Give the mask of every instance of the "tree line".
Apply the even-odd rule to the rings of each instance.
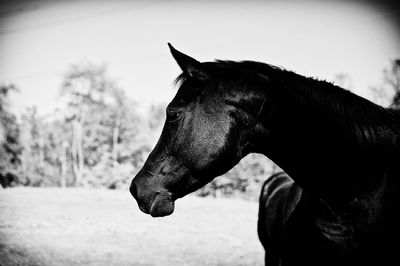
[[[65,105],[47,116],[39,115],[36,106],[28,107],[18,118],[10,109],[10,94],[19,92],[14,84],[4,84],[0,86],[0,182],[3,187],[20,185],[27,186],[92,187],[127,188],[131,179],[138,171],[160,135],[165,116],[165,104],[152,105],[145,113],[138,111],[138,104],[127,96],[115,80],[108,75],[106,65],[97,65],[89,63],[81,65],[71,65],[64,74],[59,93]],[[196,193],[200,195],[237,195],[253,198],[258,197],[260,186],[267,177],[279,168],[266,158],[260,155],[252,154],[245,158],[234,168],[226,174],[216,179]],[[400,59],[391,61],[390,67],[383,71],[383,79],[381,84],[372,88],[377,102],[400,109]],[[336,79],[340,86],[349,86],[350,76],[341,73]]]

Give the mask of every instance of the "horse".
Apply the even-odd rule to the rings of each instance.
[[[265,185],[260,197],[259,228],[260,239],[266,249],[266,264],[271,265],[382,265],[392,259],[399,263],[396,252],[399,248],[400,202],[400,166],[398,162],[400,147],[400,112],[377,105],[329,82],[302,76],[294,72],[262,62],[220,60],[201,62],[175,49],[172,45],[168,44],[171,54],[182,71],[175,81],[179,87],[175,96],[166,109],[166,119],[160,138],[141,169],[131,182],[130,191],[141,211],[154,217],[162,217],[173,213],[176,200],[198,189],[229,170],[249,153],[261,153],[273,161],[291,177],[282,175],[271,178]]]

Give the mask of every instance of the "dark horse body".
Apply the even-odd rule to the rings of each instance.
[[[391,247],[387,247],[381,253],[382,244],[399,245],[392,241],[387,243],[379,241],[379,236],[374,228],[366,222],[354,224],[343,220],[342,216],[335,213],[326,202],[304,191],[285,173],[281,172],[270,177],[264,184],[260,197],[260,204],[258,226],[259,237],[265,249],[265,265],[372,265],[386,265],[393,262],[393,256],[390,260],[387,253]]]
[[[400,152],[400,115],[395,111],[383,108],[329,83],[308,78],[262,63],[246,61],[242,62],[221,61],[201,63],[170,46],[171,52],[184,73],[176,79],[181,83],[176,96],[167,108],[167,119],[160,139],[141,170],[133,180],[130,189],[141,210],[156,217],[173,213],[175,200],[199,188],[230,169],[242,158],[252,152],[265,154],[289,174],[295,182],[285,175],[275,176],[265,184],[261,197],[259,231],[260,238],[266,249],[266,262],[275,265],[382,265],[394,258],[399,265],[396,252],[399,252],[400,166],[398,162]]]

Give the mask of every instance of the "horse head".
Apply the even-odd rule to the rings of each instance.
[[[256,139],[254,128],[257,127],[257,117],[264,104],[257,93],[252,93],[240,86],[240,81],[247,76],[253,76],[255,83],[259,78],[253,72],[239,71],[227,68],[220,68],[216,62],[201,63],[193,58],[178,51],[168,44],[174,58],[183,72],[177,80],[180,85],[176,95],[166,108],[166,120],[160,137],[155,147],[147,159],[143,167],[132,181],[130,191],[142,211],[155,217],[170,215],[174,210],[174,201],[202,187],[216,177],[226,172],[239,162],[241,158],[248,154],[253,144],[249,139]]]

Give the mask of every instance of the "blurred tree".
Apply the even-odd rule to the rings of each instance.
[[[69,69],[64,77],[64,81],[62,85],[61,95],[67,98],[68,105],[68,109],[65,116],[72,129],[71,144],[71,160],[73,172],[75,178],[74,185],[86,185],[90,183],[98,185],[107,185],[114,184],[116,180],[119,180],[121,175],[118,171],[119,166],[124,161],[119,159],[122,152],[120,142],[125,141],[124,149],[130,141],[134,141],[139,132],[138,128],[139,124],[134,108],[135,104],[126,97],[123,90],[118,87],[115,81],[110,78],[107,74],[105,65],[84,64],[86,65],[72,65]]]
[[[400,59],[392,60],[392,64],[391,69],[385,71],[384,74],[385,81],[388,85],[392,87],[395,93],[391,105],[392,108],[396,109],[400,109]]]
[[[381,84],[377,86],[372,86],[371,89],[374,95],[375,102],[383,106],[389,106],[396,109],[400,109],[400,59],[397,59],[390,61],[390,67],[383,70],[383,80]]]
[[[38,117],[36,107],[29,107],[24,112],[21,117],[22,126],[21,127],[21,140],[24,150],[22,156],[22,166],[24,174],[26,181],[29,185],[38,186],[42,185],[42,180],[41,175],[43,174],[44,158],[43,148],[44,144],[43,141],[44,137],[41,131],[41,124]]]
[[[339,73],[334,76],[334,83],[341,87],[351,91],[351,90],[355,89],[353,87],[353,81],[350,75],[342,72],[343,73]]]
[[[166,104],[154,104],[150,106],[148,121],[150,129],[153,130],[160,131],[156,133],[162,134],[161,133],[161,128],[165,119],[166,108]]]
[[[18,168],[20,164],[20,156],[22,151],[22,147],[19,140],[20,131],[19,126],[17,122],[16,116],[9,110],[9,93],[18,91],[16,87],[12,84],[8,85],[0,85],[0,127],[1,131],[0,152],[0,182],[3,187],[9,186],[18,181]]]
[[[72,174],[68,167],[68,159],[70,156],[70,142],[72,134],[71,129],[68,124],[65,124],[63,118],[63,112],[57,109],[54,113],[42,119],[42,133],[44,137],[44,155],[46,167],[44,172],[49,184],[57,185],[63,187],[67,185],[71,185],[73,181]]]
[[[3,127],[3,126],[0,122],[0,145],[2,145],[5,139],[5,133]]]
[[[68,141],[71,135],[71,130],[60,117],[60,112],[59,110],[49,115],[43,116],[39,116],[37,112],[37,108],[34,106],[27,108],[21,117],[21,142],[24,148],[21,156],[22,166],[21,171],[25,181],[24,184],[32,186],[66,186],[68,175],[67,158],[67,154],[69,145]]]
[[[72,160],[72,167],[75,179],[74,182],[75,185],[85,185],[87,181],[83,179],[85,164],[85,160],[84,156],[86,155],[86,163],[91,165],[96,158],[92,158],[93,151],[102,146],[96,145],[101,142],[98,138],[105,134],[99,127],[101,124],[92,122],[98,122],[100,114],[99,111],[103,111],[107,100],[107,94],[115,88],[113,82],[109,81],[105,75],[106,68],[104,65],[98,66],[90,64],[84,65],[71,65],[64,76],[64,80],[62,84],[61,95],[68,98],[68,109],[66,115],[66,121],[71,124],[72,132],[71,150]],[[88,123],[93,124],[95,128],[87,127],[87,132],[84,132],[83,126]],[[86,138],[86,154],[84,155],[84,138]]]
[[[232,197],[233,196],[239,196],[248,199],[258,199],[261,187],[265,180],[271,176],[275,172],[279,170],[279,169],[273,162],[263,155],[254,153],[248,155],[239,162],[235,167],[225,174],[216,178],[204,187],[199,190],[196,194],[202,196],[206,196],[211,195],[215,197],[224,196]]]

